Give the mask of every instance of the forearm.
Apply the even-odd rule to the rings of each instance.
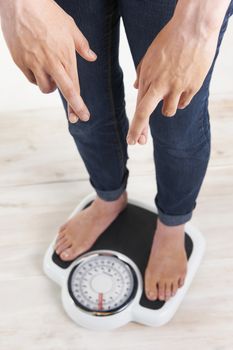
[[[189,28],[193,31],[204,36],[207,36],[212,33],[219,32],[225,15],[228,8],[230,4],[231,0],[179,0],[176,7],[174,14],[173,19],[177,20],[183,24],[187,28]]]

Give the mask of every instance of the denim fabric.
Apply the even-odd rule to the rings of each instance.
[[[73,17],[76,23],[88,40],[91,48],[95,51],[99,58],[94,62],[88,62],[77,54],[78,71],[81,91],[81,95],[89,109],[91,117],[88,122],[77,121],[74,125],[68,121],[68,129],[73,138],[89,174],[89,180],[99,197],[107,201],[116,200],[126,188],[129,174],[127,166],[128,156],[126,138],[129,124],[125,108],[125,96],[123,74],[118,58],[120,21],[122,17],[135,69],[152,41],[172,16],[177,2],[176,0],[57,0],[58,4],[69,14]],[[233,0],[227,12],[221,28],[215,57],[212,65],[201,88],[189,105],[183,110],[178,110],[175,116],[171,118],[164,117],[161,112],[162,103],[159,104],[150,117],[150,129],[153,140],[157,190],[155,201],[161,221],[170,226],[182,224],[190,220],[206,171],[210,155],[211,143],[208,107],[209,86],[214,66],[225,30],[230,16],[233,12]],[[60,91],[60,93],[67,116],[67,104]]]

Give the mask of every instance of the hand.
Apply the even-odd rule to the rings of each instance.
[[[162,112],[164,116],[171,117],[175,115],[177,108],[182,109],[186,107],[201,87],[211,65],[215,54],[217,44],[218,34],[217,30],[209,32],[205,35],[193,31],[191,25],[182,27],[182,22],[176,18],[172,18],[153,41],[137,67],[137,78],[133,86],[138,89],[138,93],[136,105],[136,110],[128,133],[127,140],[128,144],[145,144],[147,140],[149,118],[159,102],[163,100]]]
[[[88,41],[77,27],[73,19],[52,0],[0,0],[1,20],[1,24],[4,36],[13,59],[16,64],[31,83],[37,84],[43,93],[49,93],[53,91],[58,87],[61,91],[68,103],[68,113],[70,122],[76,122],[79,118],[84,121],[88,120],[90,116],[88,109],[80,95],[80,89],[77,69],[76,50],[86,61],[95,61],[97,57],[95,53],[90,50]]]

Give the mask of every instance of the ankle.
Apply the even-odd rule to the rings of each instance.
[[[158,226],[163,227],[163,228],[168,230],[171,229],[171,230],[176,229],[182,229],[180,230],[184,229],[185,224],[173,225],[172,226],[168,225],[167,225],[161,221],[159,217],[158,218],[157,222]]]
[[[158,217],[157,224],[157,228],[156,230],[162,234],[167,235],[171,234],[172,235],[181,235],[183,233],[184,235],[185,228],[185,224],[177,225],[173,226],[169,226],[160,221],[160,220]]]
[[[101,198],[97,195],[95,202],[96,205],[100,211],[103,211],[103,213],[110,212],[118,212],[125,207],[128,198],[126,189],[120,196],[120,197],[113,201],[107,201]]]

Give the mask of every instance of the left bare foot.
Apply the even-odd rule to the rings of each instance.
[[[170,297],[176,295],[177,289],[183,285],[187,270],[187,258],[184,243],[185,234],[184,231],[184,225],[170,226],[165,225],[158,219],[156,231],[154,237],[149,259],[145,273],[145,292],[149,300],[154,300],[158,299],[167,301]]]
[[[105,201],[97,196],[91,204],[91,205],[75,214],[72,218],[62,225],[59,231],[55,246],[56,253],[65,261],[69,261],[74,259],[79,255],[83,253],[91,247],[97,239],[127,205],[127,191],[125,190],[118,199],[111,201]]]

